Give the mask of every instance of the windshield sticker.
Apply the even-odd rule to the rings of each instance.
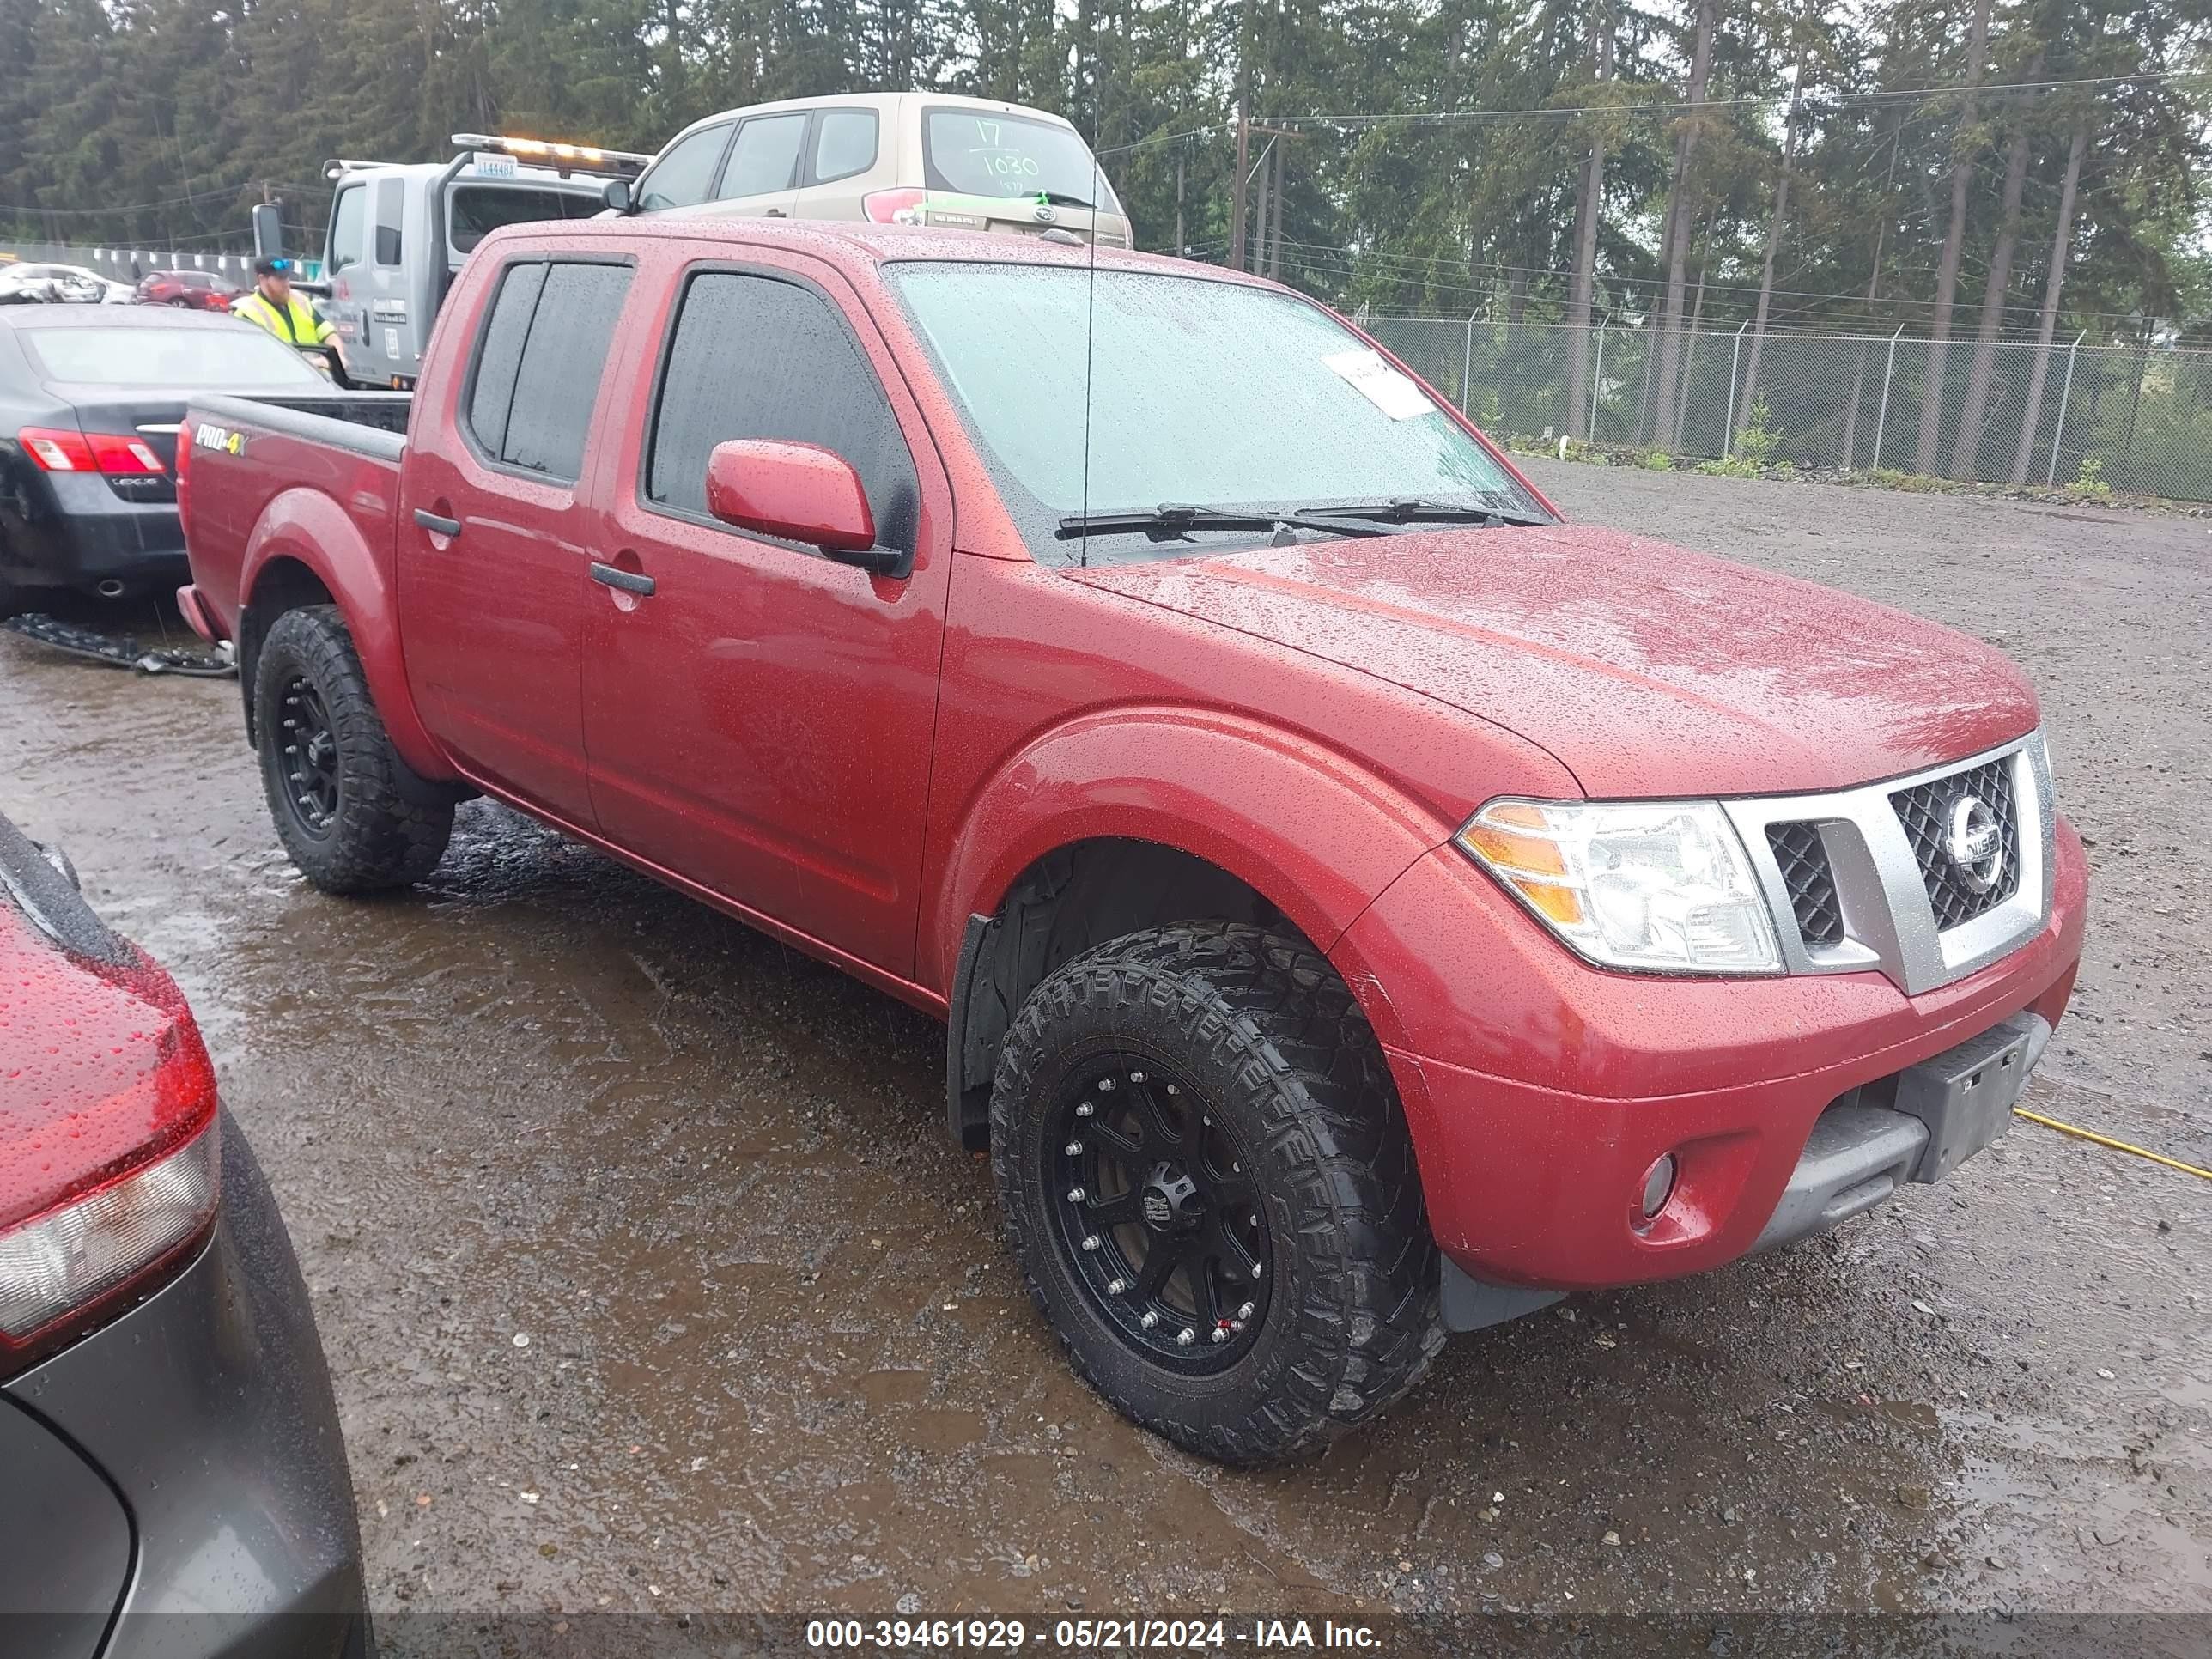
[[[1417,383],[1384,362],[1373,349],[1360,349],[1322,356],[1323,364],[1354,387],[1393,420],[1407,420],[1432,412],[1434,406]]]

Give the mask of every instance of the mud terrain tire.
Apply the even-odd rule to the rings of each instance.
[[[1304,941],[1247,924],[1187,923],[1138,933],[1093,948],[1048,977],[1024,1002],[1000,1052],[989,1114],[994,1170],[1017,1257],[1030,1292],[1082,1376],[1127,1417],[1194,1453],[1227,1464],[1257,1467],[1310,1455],[1390,1407],[1419,1381],[1442,1344],[1437,1252],[1425,1223],[1421,1188],[1402,1112],[1374,1035],[1335,971]],[[1152,1291],[1144,1265],[1168,1227],[1218,1240],[1209,1202],[1224,1227],[1254,1219],[1253,1231],[1200,1264],[1207,1291],[1193,1293],[1188,1276]],[[1113,1171],[1158,1159],[1142,1188]],[[1125,1219],[1109,1227],[1091,1220],[1118,1205]],[[1245,1297],[1261,1305],[1247,1321],[1233,1317]],[[1194,1192],[1187,1170],[1212,1171]],[[1143,1151],[1109,1151],[1142,1138]]]
[[[295,864],[314,886],[334,895],[359,896],[406,886],[426,877],[440,861],[451,833],[453,805],[410,799],[404,781],[406,774],[368,691],[357,653],[337,606],[325,605],[298,608],[279,616],[261,646],[255,669],[255,732],[264,785],[277,835]]]

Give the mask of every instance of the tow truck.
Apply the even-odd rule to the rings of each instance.
[[[340,372],[346,385],[366,388],[411,389],[420,370],[422,351],[454,275],[483,237],[507,224],[588,218],[603,210],[606,180],[635,178],[653,158],[641,154],[513,136],[455,133],[453,157],[445,162],[397,163],[339,157],[325,161],[323,173],[336,185],[319,282],[303,285],[320,297],[322,312],[336,330]]]

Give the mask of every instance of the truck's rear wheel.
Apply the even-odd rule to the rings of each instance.
[[[1265,1464],[1310,1453],[1386,1408],[1416,1383],[1441,1344],[1437,1254],[1427,1231],[1411,1143],[1375,1036],[1329,964],[1301,942],[1243,924],[1189,923],[1136,933],[1091,950],[1048,978],[1024,1003],[1006,1041],[994,1084],[990,1129],[997,1183],[1028,1286],[1083,1376],[1127,1416],[1197,1454],[1234,1464]]]
[[[261,646],[255,668],[255,731],[264,788],[279,837],[294,862],[316,887],[337,895],[360,895],[410,884],[428,875],[443,854],[452,828],[453,805],[410,800],[404,791],[403,766],[371,698],[357,653],[337,607],[325,604],[287,611],[274,623]]]

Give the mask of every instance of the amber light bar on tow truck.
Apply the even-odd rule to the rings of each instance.
[[[635,176],[653,159],[652,155],[512,136],[457,133],[451,135],[451,143],[458,149],[511,155],[520,161],[550,168],[562,173],[583,173],[623,177]]]

